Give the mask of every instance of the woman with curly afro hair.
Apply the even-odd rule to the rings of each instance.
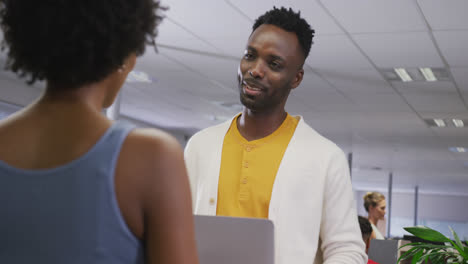
[[[110,263],[114,264],[149,263],[198,263],[194,235],[190,193],[182,151],[176,140],[164,132],[153,129],[136,129],[128,124],[110,121],[102,113],[102,109],[111,105],[136,61],[137,56],[143,54],[147,44],[154,44],[157,27],[162,18],[160,3],[152,0],[0,0],[0,24],[3,31],[3,47],[7,52],[7,68],[33,83],[39,80],[45,80],[46,90],[40,98],[19,112],[0,122],[0,263],[31,264]]]

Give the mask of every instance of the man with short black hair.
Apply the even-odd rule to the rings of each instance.
[[[285,110],[285,105],[290,92],[301,84],[304,74],[303,65],[309,53],[314,32],[300,14],[285,8],[274,8],[256,19],[238,70],[240,100],[244,106],[243,111],[228,122],[203,130],[192,137],[186,147],[185,156],[191,184],[194,212],[197,214],[265,218],[271,219],[275,225],[275,264],[299,264],[328,263],[361,264],[366,263],[366,255],[356,219],[357,215],[350,181],[348,164],[343,152],[333,143],[320,135],[305,123],[301,116],[291,116]]]

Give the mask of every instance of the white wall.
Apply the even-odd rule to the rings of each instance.
[[[468,222],[468,196],[443,195],[439,194],[421,194],[419,201],[419,209],[418,211],[420,219],[433,219],[449,221],[459,221]]]

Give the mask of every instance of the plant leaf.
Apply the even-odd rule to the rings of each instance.
[[[400,256],[397,263],[398,263],[402,260],[408,259],[410,257],[414,255],[419,251],[423,249],[421,249],[416,247],[414,247],[410,249],[404,253]]]
[[[458,252],[458,254],[464,258],[464,259],[468,259],[468,253],[466,252],[465,251],[463,247],[461,249],[454,241],[450,240],[450,242],[453,246]]]
[[[405,230],[414,235],[418,237],[429,241],[436,242],[451,242],[451,240],[439,232],[430,228],[423,226],[419,227],[408,227],[404,228]]]
[[[454,238],[457,245],[462,249],[464,248],[462,247],[464,247],[457,234],[449,225],[449,228]]]
[[[414,255],[412,259],[411,264],[416,264],[420,263],[420,260],[424,252],[422,250],[420,251],[419,251]]]
[[[430,260],[432,264],[446,264],[445,259],[447,255],[445,251],[437,251],[433,252],[429,253],[431,254],[427,254],[424,256],[425,258]]]

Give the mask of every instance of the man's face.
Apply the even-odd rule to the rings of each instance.
[[[247,43],[247,47],[241,60],[238,72],[238,77],[241,101],[244,106],[253,111],[268,111],[280,108],[284,109],[290,90],[298,86],[302,80],[303,72],[302,67],[304,59],[297,37],[294,33],[286,31],[276,26],[264,24],[258,27],[251,35]]]

